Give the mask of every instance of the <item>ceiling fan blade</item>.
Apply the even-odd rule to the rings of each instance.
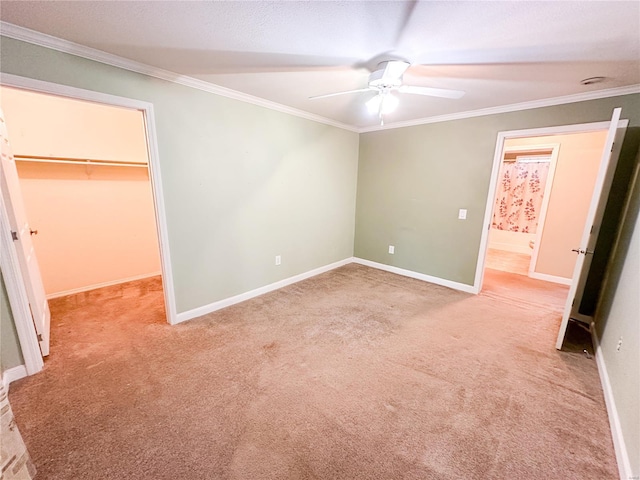
[[[438,97],[445,98],[454,99],[458,99],[465,95],[465,91],[446,89],[434,88],[430,87],[410,86],[403,85],[398,88],[399,93],[405,93]]]
[[[354,93],[364,92],[373,90],[375,90],[369,87],[368,87],[366,88],[359,89],[353,90],[340,92],[327,94],[320,95],[309,97],[310,100],[316,99],[325,98],[342,95]]]
[[[409,67],[410,63],[405,61],[399,60],[392,60],[386,62],[382,76],[382,81],[392,81],[400,79],[404,73]]]

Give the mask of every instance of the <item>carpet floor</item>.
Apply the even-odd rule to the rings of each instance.
[[[487,270],[484,292],[472,295],[354,264],[349,265],[177,326],[165,324],[160,279],[140,281],[52,300],[52,345],[43,373],[11,383],[10,401],[20,429],[38,471],[38,479],[296,479],[616,479],[617,469],[604,401],[595,361],[582,353],[556,352],[554,345],[567,288],[503,272]]]

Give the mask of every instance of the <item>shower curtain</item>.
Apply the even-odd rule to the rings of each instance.
[[[516,232],[535,233],[537,226],[549,169],[549,162],[529,162],[525,163],[511,162],[503,162],[501,167],[492,224],[493,228]]]

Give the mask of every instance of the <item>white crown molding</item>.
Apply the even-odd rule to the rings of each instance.
[[[469,118],[525,110],[571,103],[624,95],[640,93],[640,84],[613,88],[563,96],[518,103],[457,113],[424,118],[402,122],[390,123],[383,126],[378,125],[370,127],[363,127],[358,130],[361,133],[400,128]]]
[[[336,127],[358,133],[356,127],[332,120],[324,117],[291,107],[194,78],[151,66],[69,41],[9,23],[0,21],[0,35],[10,38],[41,46],[138,73],[211,93],[295,116],[320,123]]]
[[[617,96],[640,93],[640,84],[588,92],[481,109],[387,124],[368,127],[357,127],[271,101],[194,78],[158,68],[39,32],[5,22],[0,21],[0,35],[59,51],[127,70],[244,102],[357,133],[363,133],[407,127],[524,110]]]

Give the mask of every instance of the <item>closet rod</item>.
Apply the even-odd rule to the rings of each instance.
[[[38,156],[18,155],[14,155],[14,158],[21,161],[47,163],[84,165],[103,166],[135,167],[141,167],[145,168],[148,167],[148,163],[140,163],[116,161],[110,161],[72,158],[66,157],[52,157]]]

